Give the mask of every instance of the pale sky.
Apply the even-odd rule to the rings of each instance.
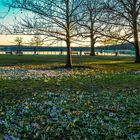
[[[25,35],[27,36],[23,35],[0,35],[0,45],[15,45],[15,42],[14,41],[16,37],[22,37],[23,39],[23,41],[25,44],[30,42],[30,41],[33,36],[29,36]]]
[[[14,24],[15,20],[15,17],[20,15],[19,10],[15,9],[11,9],[8,14],[8,8],[3,5],[2,0],[0,0],[0,25],[6,25],[6,26]],[[14,41],[16,37],[14,34],[14,36],[12,35],[0,35],[0,45],[9,45],[14,44]],[[29,37],[25,37],[23,38],[27,38]]]

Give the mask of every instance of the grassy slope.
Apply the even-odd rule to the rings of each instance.
[[[39,65],[40,69],[41,67],[41,65],[46,65],[43,67],[47,67],[49,66],[54,67],[64,66],[66,61],[66,56],[61,56],[53,55],[55,56],[47,55],[24,55],[20,56],[16,55],[0,55],[0,66],[22,66],[35,65]],[[119,69],[132,70],[140,70],[140,65],[134,63],[134,57],[123,57],[105,56],[98,56],[94,57],[88,56],[73,56],[73,65],[76,66],[85,66],[90,67],[92,68],[96,66],[94,65],[99,65],[109,67],[112,69],[119,67]]]
[[[41,80],[18,80],[14,81],[8,80],[0,80],[1,115],[0,119],[4,119],[6,110],[12,110],[9,108],[16,108],[14,111],[20,110],[20,106],[22,102],[27,100],[27,98],[34,98],[33,101],[27,101],[31,107],[31,112],[36,114],[27,113],[23,119],[15,118],[17,117],[14,113],[12,118],[17,119],[17,125],[16,130],[9,130],[16,136],[18,131],[18,133],[22,132],[21,137],[25,139],[30,139],[34,134],[39,132],[35,139],[41,139],[42,135],[44,134],[50,137],[54,136],[55,139],[70,139],[71,136],[74,139],[83,139],[86,137],[91,140],[94,137],[98,139],[104,139],[102,138],[111,139],[115,138],[122,139],[127,139],[131,137],[136,139],[140,138],[139,132],[140,132],[139,120],[140,92],[140,74],[134,74],[134,71],[140,71],[140,64],[133,63],[133,58],[129,57],[112,57],[98,56],[94,57],[82,56],[73,56],[74,66],[73,72],[79,72],[75,78],[75,76],[71,76],[59,78],[52,78],[47,81]],[[16,56],[4,55],[0,57],[0,65],[33,65],[32,67],[22,66],[26,68],[41,68],[43,64],[43,68],[54,67],[65,64],[65,56]],[[52,106],[65,109],[65,111],[54,115],[57,117],[58,121],[51,120],[49,125],[44,123],[44,116],[49,117],[44,114],[49,107],[52,108]],[[38,128],[31,128],[35,131],[29,134],[30,131],[24,130],[26,125],[29,125],[35,121],[41,126]],[[42,105],[45,101],[52,102],[52,105],[49,105],[40,110],[38,105],[36,104],[37,112],[34,110],[32,102],[38,103]],[[64,119],[64,114],[77,120],[76,122]],[[4,127],[0,136],[2,137],[4,133],[8,133],[8,128]],[[84,118],[87,113],[91,114],[88,118]],[[63,122],[67,126],[63,126],[59,121]],[[51,91],[52,95],[46,94]],[[79,66],[87,66],[80,68],[79,70]],[[36,113],[40,111],[40,114]],[[32,118],[28,117],[32,115]],[[8,121],[12,123],[12,120]],[[88,128],[85,128],[86,124]]]

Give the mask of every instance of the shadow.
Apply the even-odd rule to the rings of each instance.
[[[91,66],[87,66],[81,65],[76,65],[72,66],[72,68],[68,68],[64,66],[53,66],[50,68],[48,68],[52,70],[63,69],[69,70],[78,69],[95,69]]]

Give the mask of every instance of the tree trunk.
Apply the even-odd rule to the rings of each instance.
[[[95,56],[95,41],[93,33],[92,32],[90,37],[91,43],[91,49],[90,56]]]
[[[140,52],[139,43],[138,30],[137,22],[138,14],[136,10],[136,1],[134,1],[134,6],[132,14],[132,25],[133,29],[132,27],[134,39],[135,53],[136,57],[135,62],[140,62]]]
[[[68,68],[72,68],[72,57],[70,43],[70,39],[68,38],[66,42],[67,48],[67,57],[66,66],[64,67]]]
[[[94,25],[92,12],[90,10],[90,19],[91,23],[90,27],[91,25],[90,32],[90,41],[91,47],[90,45],[91,49],[90,56],[95,56],[95,43],[94,32],[93,34],[94,30]]]
[[[135,20],[133,26],[134,35],[134,39],[135,53],[136,57],[135,62],[139,62],[140,64],[140,53],[139,42],[138,31],[137,27],[137,23]]]
[[[34,47],[34,54],[36,54],[36,47]]]
[[[71,52],[70,39],[70,22],[69,9],[69,0],[65,0],[66,6],[66,41],[67,51],[67,55],[66,68],[72,68],[72,56]]]

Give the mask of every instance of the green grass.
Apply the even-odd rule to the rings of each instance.
[[[1,66],[6,65],[21,65],[38,64],[49,64],[53,63],[64,64],[66,60],[65,61],[66,57],[67,56],[53,55],[54,56],[50,55],[0,55],[0,64]],[[132,57],[122,57],[106,56],[100,56],[102,57],[98,56],[94,57],[90,56],[73,56],[73,62],[74,64],[85,63],[90,63],[88,62],[94,63],[92,62],[97,63],[97,62],[101,63],[113,63],[114,61],[119,63],[132,62],[134,61],[134,58]],[[110,59],[110,62],[109,61]]]
[[[41,69],[45,68],[45,69],[50,67],[51,69],[57,67],[61,67],[65,66],[66,60],[66,56],[50,55],[20,55],[22,56],[16,55],[0,55],[0,66],[22,66],[28,68],[32,68],[32,67],[37,69],[37,68]],[[105,56],[94,56],[96,57],[88,56],[73,56],[73,66],[76,67],[80,67],[95,68],[96,66],[97,65],[105,68],[108,67],[107,70],[117,69],[119,70],[132,71],[140,70],[140,64],[134,63],[134,57],[123,57]],[[118,68],[119,66],[119,69]]]
[[[73,56],[73,63],[74,66],[72,70],[66,70],[62,69],[65,64],[65,56],[23,56],[1,55],[0,58],[0,66],[14,66],[14,68],[23,69],[32,69],[43,70],[47,69],[57,71],[62,70],[61,75],[54,77],[44,77],[40,79],[34,79],[34,77],[27,79],[0,79],[0,138],[4,139],[14,140],[14,138],[25,139],[45,140],[48,139],[64,139],[78,140],[85,139],[89,140],[95,139],[99,140],[124,139],[136,140],[140,139],[140,84],[140,73],[135,73],[140,70],[140,64],[134,64],[134,57],[121,57],[99,56],[94,57],[84,56]]]

